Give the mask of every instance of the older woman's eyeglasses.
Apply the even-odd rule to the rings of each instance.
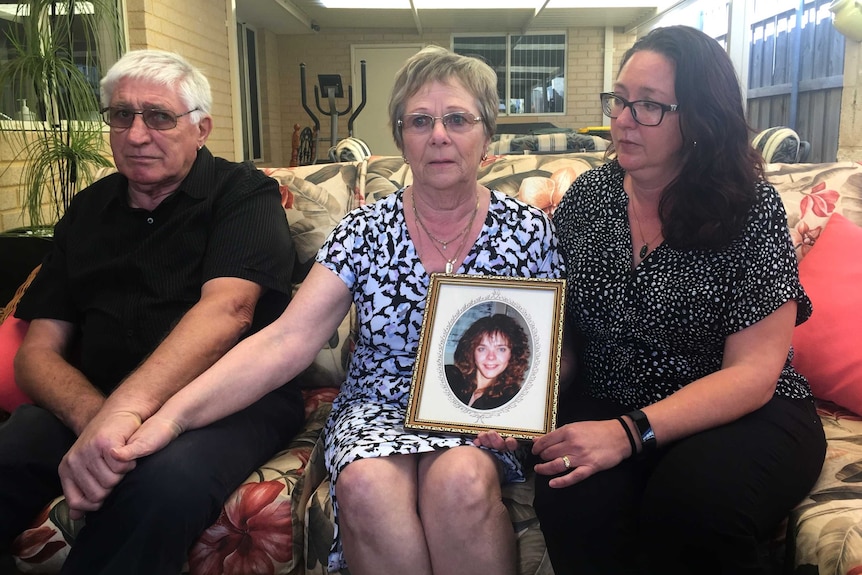
[[[603,113],[610,118],[615,119],[622,113],[626,107],[630,108],[634,120],[639,124],[645,126],[656,126],[661,123],[666,113],[678,111],[680,105],[674,104],[667,104],[646,100],[630,101],[614,93],[600,93]]]
[[[143,121],[148,128],[161,131],[175,128],[178,122],[178,118],[185,116],[193,112],[198,111],[198,107],[181,114],[175,114],[170,111],[156,108],[152,109],[139,110],[135,110],[119,107],[109,107],[101,110],[101,113],[106,124],[113,128],[122,129],[127,129],[131,127],[134,121],[135,115],[141,115]]]
[[[474,116],[466,112],[450,112],[438,118],[428,114],[416,113],[406,114],[396,122],[398,126],[404,133],[417,134],[428,134],[432,132],[436,120],[440,120],[448,132],[457,133],[465,133],[470,131],[476,123],[482,121],[482,116]]]

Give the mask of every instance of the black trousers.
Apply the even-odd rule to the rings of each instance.
[[[535,505],[556,575],[644,575],[709,574],[750,575],[768,573],[770,568],[766,546],[784,517],[810,490],[820,473],[825,453],[825,436],[812,401],[775,398],[764,407],[732,423],[694,435],[663,448],[646,460],[629,459],[612,469],[604,471],[568,488],[550,489],[547,476],[537,476]],[[571,421],[610,418],[626,412],[620,405],[574,396],[561,402],[558,426]]]
[[[72,548],[62,570],[62,574],[176,575],[180,572],[190,547],[200,534],[217,519],[224,501],[251,473],[277,451],[286,447],[303,423],[304,409],[300,391],[291,385],[285,385],[247,408],[206,427],[182,434],[164,449],[138,461],[138,465],[118,484],[99,511],[86,514],[86,522]],[[0,552],[8,549],[13,539],[26,529],[48,502],[62,492],[57,471],[60,460],[76,439],[75,435],[48,411],[34,406],[21,406],[0,429]]]

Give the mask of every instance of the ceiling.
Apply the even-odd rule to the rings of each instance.
[[[427,10],[325,9],[318,0],[236,0],[237,21],[282,34],[307,34],[339,28],[373,28],[408,29],[419,33],[433,29],[470,32],[523,32],[539,29],[559,29],[573,27],[619,27],[628,28],[647,20],[674,3],[667,0],[631,0],[628,6],[619,7],[542,9],[537,15],[532,9]],[[584,2],[594,6],[597,2]],[[493,0],[488,0],[489,5],[493,5]]]

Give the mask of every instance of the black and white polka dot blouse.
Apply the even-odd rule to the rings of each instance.
[[[583,370],[585,387],[591,395],[639,408],[661,400],[687,384],[720,369],[726,337],[757,322],[791,299],[798,301],[797,324],[810,317],[811,304],[799,281],[797,263],[788,232],[784,208],[775,189],[767,183],[759,183],[757,199],[742,234],[721,250],[678,250],[661,243],[636,269],[632,270],[632,246],[627,213],[628,198],[623,188],[624,171],[615,160],[581,176],[568,191],[554,216],[568,272],[567,318],[586,339]],[[776,395],[797,398],[811,397],[807,381],[791,367],[789,355],[777,385]]]

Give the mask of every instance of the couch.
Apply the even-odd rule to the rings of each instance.
[[[778,572],[813,575],[862,573],[862,374],[862,344],[859,331],[862,290],[862,165],[849,162],[829,164],[770,164],[766,174],[780,192],[788,214],[788,224],[800,261],[800,275],[814,302],[815,315],[794,334],[795,362],[815,387],[819,412],[828,440],[828,454],[819,480],[807,497],[792,511],[771,542],[770,552]],[[308,369],[297,380],[305,395],[307,424],[293,442],[249,477],[224,505],[223,513],[190,550],[187,572],[200,575],[265,573],[323,575],[326,571],[326,558],[333,531],[328,479],[323,464],[321,431],[349,359],[354,327],[351,313]],[[411,181],[409,168],[400,157],[372,157],[362,161],[262,169],[279,182],[285,211],[297,247],[300,274],[308,270],[316,251],[341,217],[352,208],[384,197]],[[480,166],[479,179],[485,185],[518,196],[552,214],[560,198],[578,174],[603,162],[602,152],[502,155],[491,156]],[[20,572],[57,572],[80,525],[70,521],[63,498],[57,498],[34,522],[33,527],[16,539],[15,558]],[[532,477],[525,483],[506,486],[503,495],[518,539],[519,575],[552,574],[537,519],[532,509]],[[7,335],[15,298],[0,316],[0,351],[13,345]]]

